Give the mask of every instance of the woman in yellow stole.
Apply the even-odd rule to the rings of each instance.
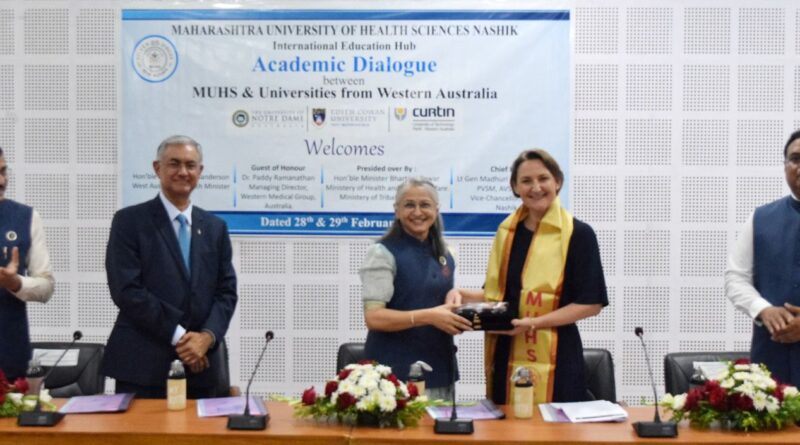
[[[498,404],[511,403],[510,377],[514,369],[522,365],[534,372],[534,403],[587,400],[581,339],[576,324],[578,320],[597,315],[608,302],[596,235],[590,226],[576,219],[561,206],[558,197],[564,178],[559,165],[546,150],[536,149],[522,152],[512,164],[510,183],[513,194],[522,199],[522,205],[501,223],[494,239],[483,290],[453,289],[447,296],[447,303],[483,301],[507,301],[514,317],[514,330],[486,333],[485,364],[488,397]]]

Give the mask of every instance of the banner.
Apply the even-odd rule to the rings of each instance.
[[[437,186],[447,235],[493,235],[499,222],[520,204],[509,189],[510,164],[523,148],[544,148],[554,155],[567,175],[569,163],[570,75],[570,26],[567,11],[180,10],[122,10],[123,71],[122,76],[122,201],[125,206],[154,198],[160,187],[151,167],[160,141],[172,134],[186,134],[202,143],[204,171],[192,202],[223,217],[234,234],[276,234],[371,235],[383,233],[392,221],[395,187],[408,176],[426,177]],[[567,183],[561,191],[562,204],[569,206]]]

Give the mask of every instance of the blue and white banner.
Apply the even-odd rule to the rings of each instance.
[[[234,234],[289,234],[354,235],[383,233],[392,216],[395,187],[408,176],[423,176],[438,187],[448,235],[493,235],[498,222],[520,204],[509,188],[509,165],[522,149],[538,147],[551,151],[566,172],[569,164],[570,27],[568,11],[180,10],[122,10],[123,73],[122,180],[123,206],[153,198],[160,187],[151,167],[159,141],[172,134],[187,134],[202,143],[205,169],[192,202],[225,218]],[[565,185],[560,197],[567,207],[569,193]]]

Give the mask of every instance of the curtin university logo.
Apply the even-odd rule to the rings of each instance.
[[[405,107],[395,107],[394,110],[394,115],[397,121],[402,121],[406,118],[407,114],[407,108]]]
[[[244,127],[249,124],[250,119],[249,114],[244,110],[236,110],[232,116],[232,121],[235,126],[240,127]]]
[[[148,82],[155,83],[162,82],[170,78],[176,70],[178,65],[178,53],[173,43],[165,37],[160,35],[148,35],[137,42],[134,48],[132,56],[132,65],[134,70],[140,78]]]
[[[312,108],[312,120],[315,125],[319,127],[323,126],[325,122],[326,116],[326,108]]]

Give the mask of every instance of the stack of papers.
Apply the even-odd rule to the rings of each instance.
[[[622,422],[628,419],[628,413],[618,404],[603,400],[596,400],[598,401],[539,404],[540,411],[544,420],[548,422],[564,422],[573,423],[596,422]]]
[[[713,362],[692,362],[696,374],[691,377],[698,380],[698,382],[704,382],[710,380],[717,380],[728,371],[728,362],[718,361]]]

